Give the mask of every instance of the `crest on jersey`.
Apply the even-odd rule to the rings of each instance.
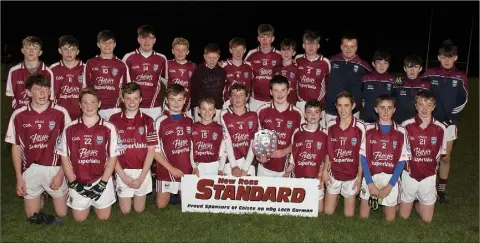
[[[393,143],[392,144],[394,149],[396,149],[397,145],[397,141],[393,141]]]
[[[253,121],[248,121],[248,125],[249,129],[252,129],[253,127]]]
[[[359,67],[358,65],[354,65],[354,69],[353,67],[354,72],[357,72]]]
[[[189,77],[192,77],[192,71],[189,71]]]
[[[320,150],[322,146],[322,143],[321,142],[317,142],[317,144],[316,145],[318,150]]]
[[[434,145],[435,145],[437,141],[437,137],[431,137],[431,144]]]
[[[290,73],[290,78],[293,79],[295,78],[295,73],[291,72]]]
[[[357,139],[356,138],[352,138],[351,141],[351,143],[354,147],[357,143]]]
[[[112,70],[112,75],[115,76],[118,74],[118,69],[114,68]]]
[[[244,72],[244,78],[247,79],[249,78],[249,73],[248,72]]]
[[[457,85],[458,80],[457,82],[457,80],[453,80],[452,83],[452,87],[456,87]]]
[[[83,76],[78,76],[77,80],[79,83],[83,83]]]
[[[316,75],[319,76],[320,76],[321,72],[321,69],[316,69]]]
[[[56,123],[54,122],[56,121],[50,121],[49,124],[49,129],[52,130],[54,129],[52,128],[54,128]]]
[[[274,66],[276,65],[276,60],[272,60],[271,62],[273,67]]]
[[[96,140],[97,145],[99,145],[103,143],[103,136],[98,136],[97,135]]]
[[[189,135],[191,132],[191,127],[189,126],[186,127],[186,131]]]
[[[288,128],[292,128],[293,124],[293,122],[291,121],[287,121],[287,126]]]
[[[213,140],[217,140],[218,136],[219,135],[215,132],[213,132],[212,137]]]
[[[157,71],[159,66],[157,65],[159,64],[154,64],[153,66],[153,70],[156,71]]]
[[[145,130],[144,127],[139,127],[138,130],[139,134],[142,135],[143,135]]]

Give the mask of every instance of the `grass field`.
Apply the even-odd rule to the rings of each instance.
[[[182,213],[180,206],[171,206],[163,210],[155,209],[151,194],[148,198],[146,211],[141,214],[132,213],[126,216],[121,214],[118,205],[114,205],[111,219],[106,222],[98,222],[93,214],[82,224],[75,223],[70,214],[62,223],[44,226],[32,225],[26,222],[23,212],[23,201],[15,195],[15,178],[10,153],[10,146],[2,142],[1,214],[1,230],[2,242],[183,242],[318,242],[322,241],[329,242],[351,242],[355,241],[380,242],[479,242],[479,171],[478,78],[470,79],[470,93],[469,102],[462,114],[459,132],[459,141],[455,144],[452,156],[451,174],[447,188],[450,202],[446,205],[437,205],[432,224],[424,224],[414,213],[409,220],[398,219],[392,223],[384,222],[380,211],[373,212],[368,220],[362,220],[357,217],[349,219],[344,218],[341,203],[334,216],[321,215],[317,218],[304,218],[258,215],[197,214],[191,213]],[[4,86],[1,93],[2,99],[2,140],[4,139],[10,113],[10,101],[5,98]],[[49,200],[45,209],[47,213],[54,214]]]

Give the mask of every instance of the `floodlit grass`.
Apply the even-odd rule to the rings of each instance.
[[[479,220],[479,189],[478,79],[469,79],[470,94],[469,102],[462,114],[459,132],[459,139],[454,146],[451,171],[447,190],[450,202],[446,205],[437,205],[432,224],[425,224],[413,213],[409,221],[398,218],[392,223],[385,222],[380,211],[373,212],[368,220],[362,220],[357,217],[349,219],[343,217],[342,202],[333,216],[321,215],[317,218],[303,218],[260,215],[239,215],[182,213],[180,206],[171,206],[163,210],[156,209],[153,203],[153,196],[149,195],[145,212],[141,214],[133,213],[126,216],[122,215],[116,203],[109,221],[103,222],[96,220],[93,211],[85,223],[75,223],[70,213],[61,223],[46,226],[32,225],[26,222],[23,212],[23,201],[15,195],[15,178],[12,165],[9,145],[2,143],[1,225],[2,241],[7,242],[155,242],[163,241],[176,242],[315,242],[323,241],[328,242],[336,241],[351,242],[355,241],[382,242],[478,242]],[[5,88],[2,84],[2,141],[3,141],[11,112],[9,99],[5,97]],[[47,201],[45,209],[47,213],[53,214],[51,201]]]

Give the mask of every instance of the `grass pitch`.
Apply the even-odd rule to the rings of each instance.
[[[17,197],[15,191],[16,182],[11,161],[10,146],[2,142],[1,207],[1,234],[3,242],[217,242],[340,242],[352,242],[356,241],[379,242],[479,242],[479,173],[478,78],[468,80],[470,93],[469,102],[462,114],[459,130],[459,140],[456,141],[452,155],[452,163],[447,192],[450,200],[449,204],[436,205],[433,222],[429,224],[423,223],[414,212],[409,220],[404,220],[398,217],[394,222],[388,223],[383,220],[381,211],[372,212],[369,219],[363,221],[357,217],[347,219],[343,217],[342,201],[333,216],[321,215],[317,218],[300,218],[284,216],[215,214],[182,213],[180,206],[170,206],[163,210],[156,209],[153,203],[153,195],[148,196],[146,211],[142,214],[132,213],[126,216],[121,214],[117,204],[113,207],[111,219],[103,223],[97,220],[93,212],[85,222],[81,224],[74,222],[70,213],[60,224],[45,225],[30,225],[24,218],[22,199]],[[2,109],[2,140],[3,141],[11,112],[9,99],[5,97],[4,83],[1,91]],[[47,213],[54,214],[50,199],[44,209]]]

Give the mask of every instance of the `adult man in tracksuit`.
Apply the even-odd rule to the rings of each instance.
[[[445,40],[439,49],[438,58],[442,66],[429,69],[424,73],[423,78],[429,81],[431,85],[431,89],[436,97],[436,106],[433,115],[435,119],[444,123],[447,128],[447,152],[445,156],[441,158],[439,170],[439,181],[437,187],[437,195],[440,203],[448,203],[445,192],[445,188],[448,181],[448,177],[450,165],[450,156],[453,145],[453,141],[457,139],[457,130],[458,116],[465,106],[468,98],[467,76],[455,67],[455,62],[458,59],[457,48],[450,40]]]
[[[372,71],[370,64],[362,59],[356,54],[358,46],[358,38],[354,35],[344,35],[341,40],[341,48],[342,52],[330,58],[331,70],[327,86],[326,99],[326,109],[323,118],[323,126],[325,127],[329,120],[333,119],[337,116],[336,103],[336,98],[337,94],[344,90],[350,92],[354,97],[354,111],[353,109],[354,116],[359,117],[359,111],[361,107],[362,85],[362,79],[364,75]]]

